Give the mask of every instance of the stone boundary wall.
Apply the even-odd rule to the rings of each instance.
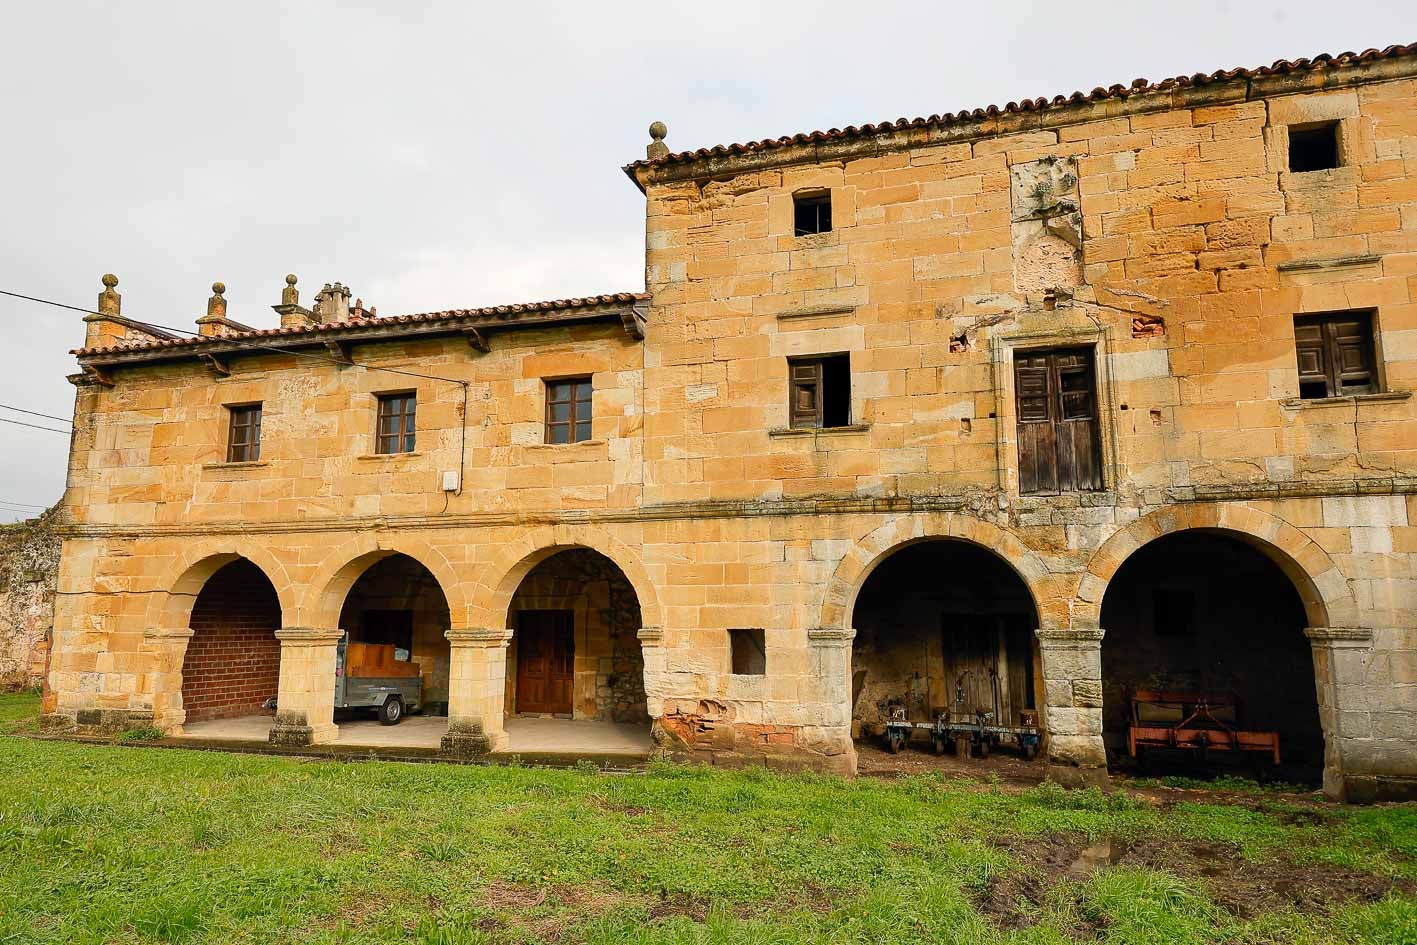
[[[54,619],[54,601],[62,539],[53,531],[52,510],[34,519],[0,527],[0,686],[8,690],[39,686],[44,678]]]

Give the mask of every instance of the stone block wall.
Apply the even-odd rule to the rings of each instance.
[[[0,688],[24,688],[38,686],[43,678],[48,659],[61,540],[53,530],[53,511],[31,520],[0,527]]]

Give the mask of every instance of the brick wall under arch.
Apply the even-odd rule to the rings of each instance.
[[[275,589],[262,571],[250,561],[241,558],[222,567],[207,580],[193,605],[190,623],[193,634],[187,645],[182,672],[182,700],[188,723],[260,713],[263,702],[277,696],[281,649],[275,633],[281,626],[281,609]]]

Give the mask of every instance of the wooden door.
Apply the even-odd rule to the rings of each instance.
[[[1014,364],[1017,408],[1020,492],[1028,495],[1102,489],[1097,402],[1091,349],[1061,349],[1049,351],[1018,353]]]
[[[517,650],[516,689],[517,711],[531,713],[570,714],[573,706],[572,692],[574,645],[573,612],[556,610],[531,610],[519,612],[516,633]]]

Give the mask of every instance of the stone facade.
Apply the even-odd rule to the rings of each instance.
[[[39,686],[45,674],[53,623],[54,599],[61,543],[52,527],[53,513],[48,512],[34,519],[0,527],[0,688],[25,688]]]
[[[932,541],[970,542],[1006,561],[1032,599],[1034,688],[1049,757],[1062,777],[1093,778],[1105,760],[1104,599],[1130,555],[1152,542],[1197,530],[1255,547],[1287,578],[1301,604],[1314,675],[1303,680],[1322,726],[1325,789],[1354,799],[1401,794],[1417,786],[1417,414],[1417,55],[1397,54],[1103,93],[1034,106],[672,156],[657,124],[648,159],[626,169],[646,196],[646,294],[379,320],[331,288],[313,313],[299,307],[293,276],[279,307],[285,331],[258,336],[217,314],[227,331],[189,345],[127,320],[109,279],[81,351],[47,725],[62,731],[151,720],[172,731],[184,725],[180,672],[193,597],[221,564],[245,557],[273,583],[281,605],[279,706],[273,740],[328,740],[334,643],[346,594],[367,567],[396,552],[414,558],[435,577],[449,608],[449,753],[502,748],[517,595],[534,568],[561,549],[590,549],[611,562],[634,594],[645,709],[664,748],[680,756],[854,770],[852,656],[858,594],[902,546]],[[1021,495],[1017,357],[1051,349],[1086,351],[1094,370],[1099,489]],[[1294,318],[1340,310],[1370,313],[1379,380],[1375,394],[1301,398]],[[849,422],[826,430],[792,426],[788,359],[841,354],[850,356]],[[546,382],[588,376],[593,384],[591,439],[558,446],[545,442]],[[411,389],[419,402],[416,452],[381,456],[373,445],[376,395]],[[263,404],[260,461],[225,463],[227,405]],[[1291,173],[1288,131],[1321,125],[1335,129],[1339,167]],[[763,630],[766,673],[731,673],[729,629]],[[828,194],[832,228],[797,236],[794,197]],[[594,706],[605,685],[577,689]]]

